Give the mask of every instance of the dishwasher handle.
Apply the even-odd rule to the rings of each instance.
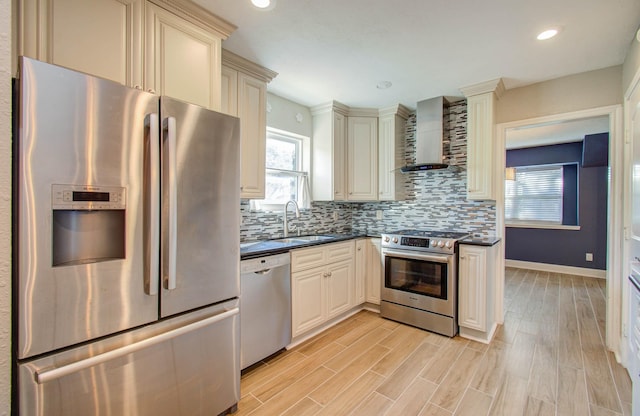
[[[263,275],[269,274],[272,270],[273,269],[263,269],[265,270],[261,270],[253,272],[254,274]]]

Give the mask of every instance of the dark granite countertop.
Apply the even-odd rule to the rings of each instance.
[[[332,234],[318,234],[320,235],[330,237],[325,239],[314,241],[293,241],[289,242],[281,241],[283,239],[264,240],[253,242],[241,243],[240,252],[240,256],[241,260],[245,260],[253,258],[284,253],[294,249],[331,243],[359,238],[365,238],[370,237],[365,234]],[[290,236],[289,239],[295,239],[299,236]]]
[[[474,245],[483,246],[492,246],[498,243],[502,239],[498,237],[483,237],[469,236],[459,241],[460,244]]]

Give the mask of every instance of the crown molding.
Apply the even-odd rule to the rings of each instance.
[[[415,110],[413,110],[401,104],[398,104],[393,106],[384,108],[378,111],[378,116],[381,117],[391,115],[396,115],[406,120]]]
[[[353,117],[378,117],[378,109],[366,108],[349,108],[348,116]]]
[[[208,10],[190,1],[184,0],[151,0],[152,3],[169,11],[187,20],[197,23],[206,28],[216,33],[224,40],[228,38],[237,28],[236,26],[222,18],[212,13]]]
[[[334,100],[327,103],[321,104],[310,108],[312,115],[316,115],[326,113],[332,111],[336,112],[345,116],[349,116],[349,107]]]
[[[233,69],[250,75],[267,83],[268,83],[278,75],[278,73],[255,63],[244,58],[225,49],[222,49],[222,65]]]
[[[463,93],[465,97],[469,97],[486,93],[491,92],[495,93],[496,97],[499,98],[501,97],[505,90],[504,84],[501,77],[496,79],[464,87],[458,89]]]

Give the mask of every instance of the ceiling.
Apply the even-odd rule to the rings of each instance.
[[[636,0],[455,0],[404,0],[386,1],[364,0],[278,0],[274,8],[268,11],[256,9],[248,0],[193,0],[239,28],[222,44],[224,48],[279,73],[268,87],[270,92],[307,106],[312,106],[335,100],[352,107],[384,108],[400,103],[414,109],[417,101],[437,96],[462,97],[459,88],[502,77],[507,89],[568,75],[622,64],[640,21],[640,1]],[[561,28],[560,35],[543,43],[535,38],[538,33],[551,26]],[[375,87],[382,81],[390,81],[393,85],[386,90]]]
[[[506,133],[506,148],[511,149],[581,141],[583,140],[585,135],[609,132],[609,116],[593,117],[573,120],[531,125],[515,128],[508,129]]]

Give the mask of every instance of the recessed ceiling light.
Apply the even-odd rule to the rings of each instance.
[[[546,40],[551,38],[557,35],[559,31],[558,29],[549,29],[544,31],[537,35],[537,39],[540,40]]]
[[[266,9],[270,7],[275,0],[251,0],[252,4],[256,7],[263,9]]]
[[[391,87],[392,85],[393,84],[389,81],[381,81],[377,84],[377,88],[380,89],[387,89]]]

